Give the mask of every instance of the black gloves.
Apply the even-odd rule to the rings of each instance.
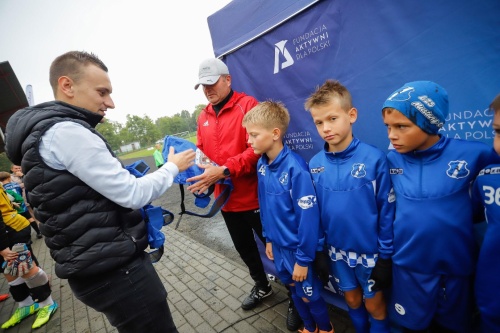
[[[313,263],[313,267],[316,273],[322,282],[324,286],[328,285],[329,279],[329,264],[331,260],[330,258],[325,252],[321,251],[317,251]]]
[[[373,284],[371,288],[372,291],[377,291],[382,290],[391,286],[392,282],[392,259],[384,259],[379,257],[374,268],[373,269],[369,280],[373,280]]]

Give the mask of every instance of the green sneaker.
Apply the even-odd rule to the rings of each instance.
[[[58,304],[54,301],[54,303],[41,308],[38,310],[37,317],[32,326],[32,328],[38,328],[42,326],[48,322],[51,316],[56,310],[58,308]]]
[[[29,306],[21,307],[17,308],[11,318],[3,324],[2,324],[1,328],[4,329],[11,327],[21,322],[22,320],[38,311],[39,307],[39,303],[33,303],[33,304]]]

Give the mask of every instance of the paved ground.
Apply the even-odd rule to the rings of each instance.
[[[276,282],[271,282],[275,293],[255,309],[250,311],[243,311],[240,307],[241,301],[249,292],[253,285],[246,268],[234,249],[220,214],[209,219],[205,219],[189,216],[184,217],[177,230],[174,229],[180,210],[180,198],[178,186],[174,184],[163,196],[153,202],[173,212],[176,216],[174,223],[162,229],[166,236],[166,248],[164,256],[155,266],[168,291],[168,300],[176,324],[180,333],[203,333],[222,332],[226,333],[287,332],[285,321],[287,306],[286,288]],[[33,231],[32,237],[34,241],[33,248],[42,268],[49,274],[54,298],[60,306],[49,323],[33,332],[66,333],[117,333],[104,316],[87,307],[74,298],[66,280],[55,277],[53,261],[43,240],[36,239]],[[355,333],[354,329],[346,312],[331,305],[330,314],[336,333]],[[0,303],[0,323],[5,322],[15,310],[16,303],[10,298]],[[4,332],[15,333],[32,332],[31,326],[34,320],[34,315]],[[186,196],[186,209],[196,210],[189,192]],[[7,293],[9,288],[4,278],[0,280],[0,293]],[[154,166],[152,159],[146,158],[147,164]],[[130,164],[134,160],[127,160],[124,164]]]
[[[279,332],[290,332],[286,329],[285,320],[287,308],[286,288],[276,282],[272,283],[275,293],[253,311],[243,311],[240,307],[241,301],[253,286],[245,267],[196,241],[169,226],[163,229],[167,239],[166,243],[167,247],[163,258],[155,266],[168,291],[168,298],[174,320],[180,333],[197,332],[203,333],[220,332],[230,333]],[[50,275],[53,292],[53,298],[61,305],[48,324],[34,331],[38,332],[71,333],[100,333],[117,332],[102,315],[87,307],[74,298],[66,280],[55,277],[53,262],[43,240],[37,240],[33,235],[34,242],[33,248],[40,262],[41,267]],[[345,311],[332,307],[330,313],[337,333],[354,333]],[[6,321],[15,310],[15,302],[10,298],[0,304],[0,323]],[[14,333],[21,332],[31,332],[31,326],[34,320],[34,316],[5,331]],[[3,278],[0,293],[8,293],[8,285]]]
[[[220,213],[209,220],[185,215],[177,230],[174,229],[180,210],[180,192],[176,183],[163,196],[153,202],[173,212],[176,216],[174,223],[162,229],[166,236],[166,247],[164,256],[155,266],[168,292],[168,299],[174,319],[180,333],[196,332],[201,333],[222,332],[226,333],[287,332],[285,321],[288,303],[285,288],[277,282],[272,283],[275,293],[254,310],[244,311],[240,308],[241,302],[254,286],[246,268],[234,248]],[[50,275],[54,298],[59,304],[59,308],[47,325],[32,331],[55,333],[117,333],[104,316],[75,299],[66,280],[60,279],[55,275],[53,261],[43,240],[37,240],[33,232],[33,248],[42,268]],[[345,311],[332,306],[330,312],[337,333],[355,333]],[[0,303],[0,323],[5,322],[13,313],[16,305],[12,298]],[[31,332],[31,326],[34,320],[34,315],[4,332],[15,333]],[[188,192],[185,202],[187,210],[196,210],[192,197]],[[0,293],[8,293],[8,286],[4,279],[0,279]],[[146,162],[154,168],[153,158],[145,158]],[[134,160],[126,160],[123,164],[130,164]]]

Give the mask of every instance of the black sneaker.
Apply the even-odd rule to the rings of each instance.
[[[37,239],[41,239],[43,237],[41,233],[38,233],[36,236]]]
[[[271,287],[269,283],[268,286],[264,287],[254,286],[251,291],[250,295],[246,297],[244,301],[242,303],[241,308],[245,310],[249,310],[254,308],[266,297],[270,296],[273,292],[272,288]]]
[[[302,324],[302,320],[299,314],[294,305],[293,301],[290,300],[289,302],[287,315],[286,322],[287,329],[290,331],[297,331],[300,327]]]

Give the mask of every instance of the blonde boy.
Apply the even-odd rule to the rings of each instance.
[[[333,332],[326,304],[321,295],[322,283],[312,271],[312,265],[319,242],[319,213],[313,184],[305,162],[299,155],[291,151],[283,142],[283,137],[288,127],[290,117],[286,108],[281,102],[266,101],[260,103],[249,111],[243,118],[243,125],[249,135],[248,142],[256,154],[263,154],[257,163],[258,187],[258,196],[264,237],[266,238],[266,254],[270,260],[274,260],[278,277],[284,284],[288,285],[296,308],[304,323],[304,328],[298,332]]]
[[[358,333],[373,332],[390,332],[385,302],[382,290],[391,285],[392,226],[394,217],[394,198],[385,154],[377,148],[364,143],[353,136],[352,127],[358,116],[357,109],[353,107],[351,96],[347,88],[337,81],[328,80],[306,100],[305,107],[310,112],[319,134],[325,141],[323,149],[312,158],[309,165],[316,188],[321,217],[322,231],[327,241],[327,247],[331,272],[339,286],[343,290],[351,319]]]

